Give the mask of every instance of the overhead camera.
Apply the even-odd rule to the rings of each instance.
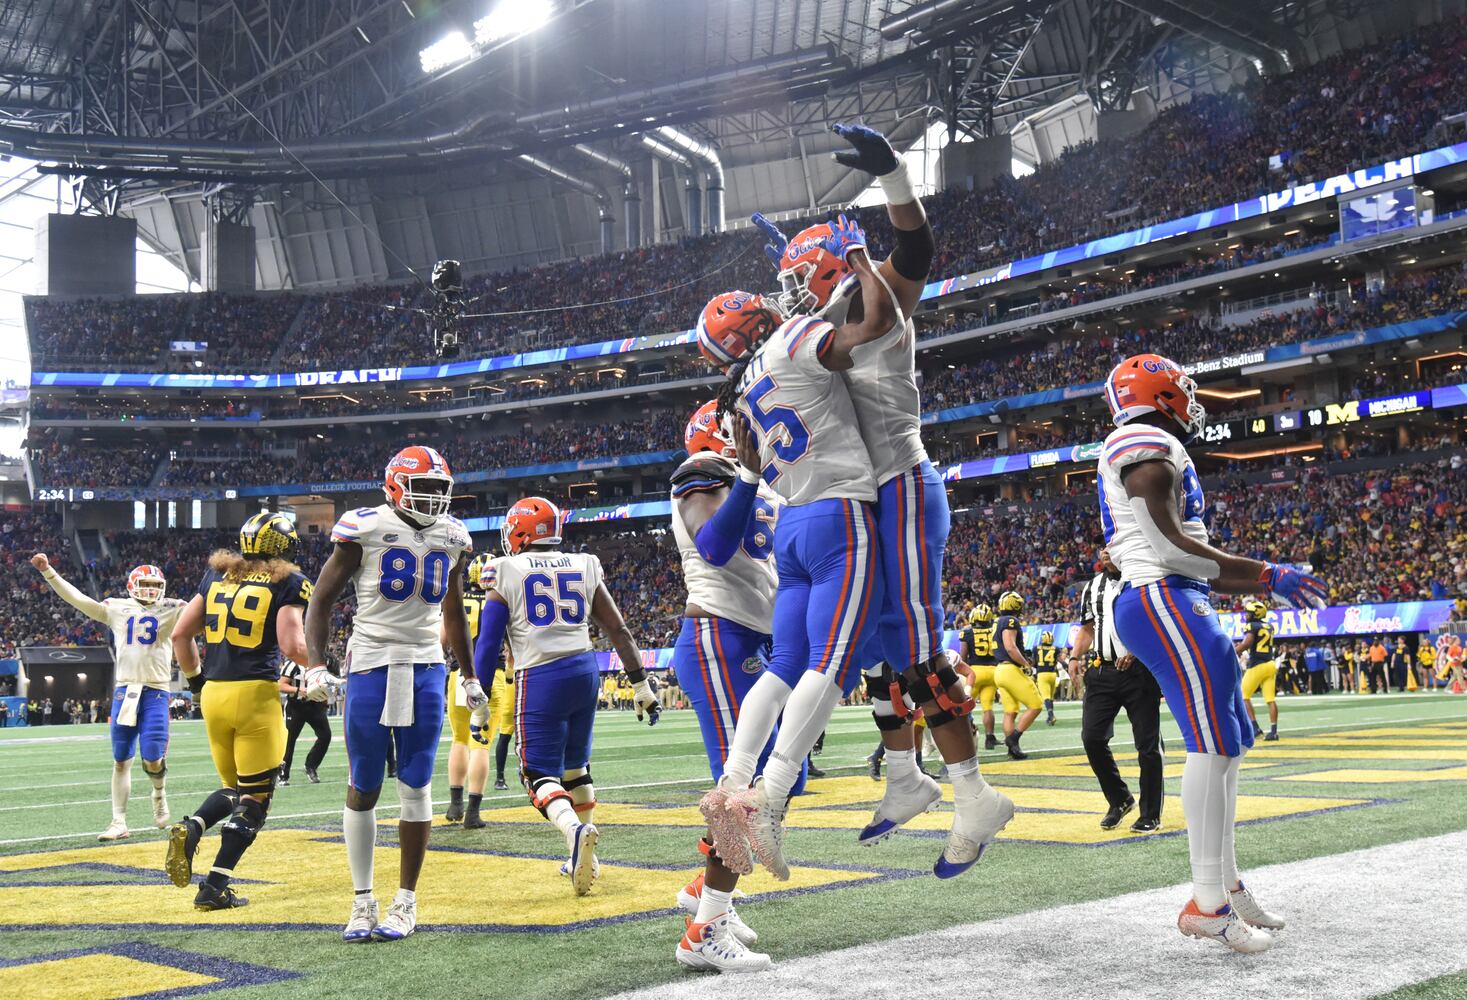
[[[433,300],[428,316],[436,349],[440,357],[447,358],[457,357],[460,351],[461,343],[458,323],[465,310],[466,303],[463,297],[462,265],[458,260],[444,259],[434,265],[431,282]]]

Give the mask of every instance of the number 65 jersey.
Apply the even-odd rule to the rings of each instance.
[[[588,618],[594,596],[603,581],[603,568],[596,554],[529,550],[494,560],[496,578],[491,588],[505,601],[509,610],[507,632],[516,672],[592,650]]]
[[[442,605],[461,554],[473,548],[469,533],[461,521],[446,515],[427,528],[417,528],[401,518],[393,507],[385,504],[372,508],[359,508],[343,516],[332,530],[331,541],[361,544],[362,561],[354,576],[357,605],[347,649],[348,672],[369,670],[395,663],[440,663],[444,658],[440,637]]]

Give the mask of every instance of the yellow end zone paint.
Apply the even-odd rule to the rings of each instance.
[[[1467,764],[1445,768],[1427,769],[1340,769],[1281,776],[1275,780],[1299,782],[1390,784],[1422,782],[1467,781]]]
[[[0,968],[0,996],[38,1000],[120,1000],[124,998],[220,983],[218,978],[170,966],[119,955],[96,953],[71,957],[39,961]]]

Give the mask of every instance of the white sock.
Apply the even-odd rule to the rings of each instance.
[[[367,810],[353,810],[345,807],[343,814],[343,836],[346,843],[349,865],[355,892],[371,892],[374,881],[375,839],[377,824],[375,807]]]
[[[697,913],[694,918],[695,923],[705,923],[728,912],[731,907],[732,892],[712,889],[705,884],[700,899]]]
[[[1193,894],[1199,908],[1206,912],[1215,912],[1228,901],[1223,885],[1222,866],[1223,845],[1227,826],[1226,780],[1230,759],[1219,755],[1188,752],[1182,778],[1182,802],[1189,838],[1189,851],[1193,882]]]
[[[548,819],[561,830],[569,846],[580,821],[571,801],[563,798],[556,798],[546,808],[546,814]]]
[[[133,759],[114,762],[114,768],[111,778],[111,796],[114,821],[126,822],[127,806],[131,789],[131,771],[133,764]]]
[[[410,905],[415,903],[415,891],[403,888],[399,888],[396,894],[394,902],[402,902]]]
[[[792,694],[792,689],[772,673],[765,671],[750,689],[741,706],[734,736],[725,765],[724,774],[730,787],[736,790],[746,788],[752,783],[759,759],[780,716]]]
[[[803,763],[826,727],[842,693],[837,684],[826,675],[810,670],[801,677],[787,701],[773,751],[764,769],[764,787],[767,798],[772,802],[781,802],[788,798],[798,778]]]
[[[947,764],[949,779],[953,785],[955,806],[959,802],[976,800],[989,787],[980,770],[978,758],[974,756],[964,760]]]
[[[1225,792],[1225,822],[1221,856],[1221,874],[1224,888],[1230,890],[1238,888],[1241,883],[1237,867],[1235,852],[1235,829],[1239,772],[1243,754],[1230,758],[1226,769]]]
[[[895,750],[888,748],[885,755],[888,769],[888,782],[889,786],[899,785],[904,786],[911,786],[919,782],[920,776],[916,763],[916,755],[915,750]]]

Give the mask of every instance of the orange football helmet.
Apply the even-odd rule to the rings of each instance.
[[[699,315],[696,331],[699,350],[708,361],[722,370],[751,353],[759,342],[779,327],[784,320],[778,309],[758,294],[735,290],[721,294],[710,300]]]
[[[452,498],[453,478],[447,462],[436,449],[423,446],[409,446],[396,454],[387,464],[384,475],[384,492],[390,505],[411,518],[432,523],[448,513]]]
[[[735,458],[737,453],[731,433],[725,421],[719,418],[717,400],[712,400],[699,407],[690,419],[685,429],[685,446],[689,455],[705,452],[712,452],[726,458]]]
[[[527,497],[519,500],[507,512],[501,531],[502,548],[506,554],[515,555],[531,545],[559,545],[561,541],[563,514],[555,504],[541,497]]]
[[[1121,426],[1147,413],[1159,412],[1173,419],[1190,438],[1201,433],[1206,421],[1206,410],[1195,398],[1196,384],[1177,364],[1156,354],[1139,354],[1126,359],[1116,366],[1107,377],[1105,387],[1106,398],[1116,425]]]
[[[786,245],[779,268],[780,294],[777,299],[781,308],[787,315],[816,313],[827,305],[836,288],[845,277],[854,273],[850,265],[825,248],[826,242],[835,235],[832,225],[827,222],[808,227],[794,236]]]
[[[143,604],[152,604],[163,598],[166,588],[166,583],[163,572],[157,565],[143,564],[132,569],[127,577],[126,587],[128,594],[134,599]]]

